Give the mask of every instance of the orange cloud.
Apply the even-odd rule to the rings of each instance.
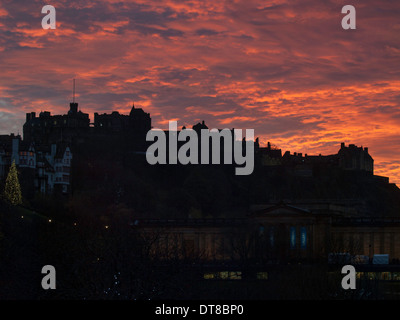
[[[53,113],[65,113],[71,98],[72,79],[77,78],[77,95],[81,109],[87,113],[117,111],[128,113],[133,102],[151,113],[154,127],[165,126],[169,120],[176,119],[182,125],[190,126],[204,119],[209,127],[232,127],[253,128],[263,144],[270,141],[282,149],[312,154],[336,154],[341,142],[367,146],[375,160],[376,172],[390,177],[391,181],[400,184],[399,153],[397,149],[400,133],[400,84],[398,68],[400,47],[398,42],[400,3],[393,2],[380,6],[370,0],[357,4],[358,23],[356,32],[346,32],[340,28],[340,4],[333,2],[286,0],[261,1],[257,0],[216,1],[140,0],[122,3],[117,0],[90,1],[82,2],[60,1],[57,7],[57,29],[49,32],[40,28],[40,15],[31,3],[21,7],[11,2],[7,8],[0,7],[1,28],[8,31],[0,34],[0,67],[2,71],[0,86],[2,108],[14,113],[18,122],[14,127],[22,127],[25,111],[49,110]]]

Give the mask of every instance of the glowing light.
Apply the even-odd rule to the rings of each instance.
[[[306,249],[307,245],[307,240],[306,229],[305,227],[301,227],[301,247],[302,249]]]
[[[24,219],[24,216],[21,216],[22,219]]]
[[[106,224],[105,229],[108,229],[110,227],[107,225]]]
[[[50,219],[47,221],[50,223],[53,221]]]
[[[292,249],[296,247],[296,227],[291,227],[290,230],[290,248],[292,248]]]

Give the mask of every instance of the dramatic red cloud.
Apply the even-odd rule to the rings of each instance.
[[[210,128],[253,128],[263,144],[269,141],[286,151],[314,154],[331,154],[337,152],[342,141],[368,147],[375,161],[376,174],[389,176],[391,181],[400,184],[400,93],[400,40],[400,2],[366,0],[349,3],[337,0],[276,0],[267,2],[258,0],[212,1],[145,0],[125,1],[114,0],[82,1],[56,0],[51,3],[57,10],[57,30],[41,29],[41,2],[28,0],[15,1],[5,0],[0,6],[0,109],[0,133],[21,132],[26,112],[48,110],[55,114],[66,113],[71,98],[73,77],[77,79],[77,100],[81,109],[90,114],[115,110],[127,114],[133,103],[151,113],[154,127],[167,128],[169,120],[177,120],[179,126],[189,126],[204,120]],[[341,7],[352,3],[357,11],[357,30],[341,29]]]

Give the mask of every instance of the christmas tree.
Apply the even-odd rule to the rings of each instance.
[[[13,205],[18,205],[22,203],[22,198],[20,185],[19,183],[17,169],[15,164],[15,160],[14,160],[11,166],[8,174],[6,180],[5,188],[4,193],[5,199],[11,203]]]

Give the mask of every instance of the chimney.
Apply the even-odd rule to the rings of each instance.
[[[343,142],[342,141],[341,146],[342,149],[345,148],[345,143]]]
[[[368,147],[365,147],[364,150],[367,154],[368,152]]]

